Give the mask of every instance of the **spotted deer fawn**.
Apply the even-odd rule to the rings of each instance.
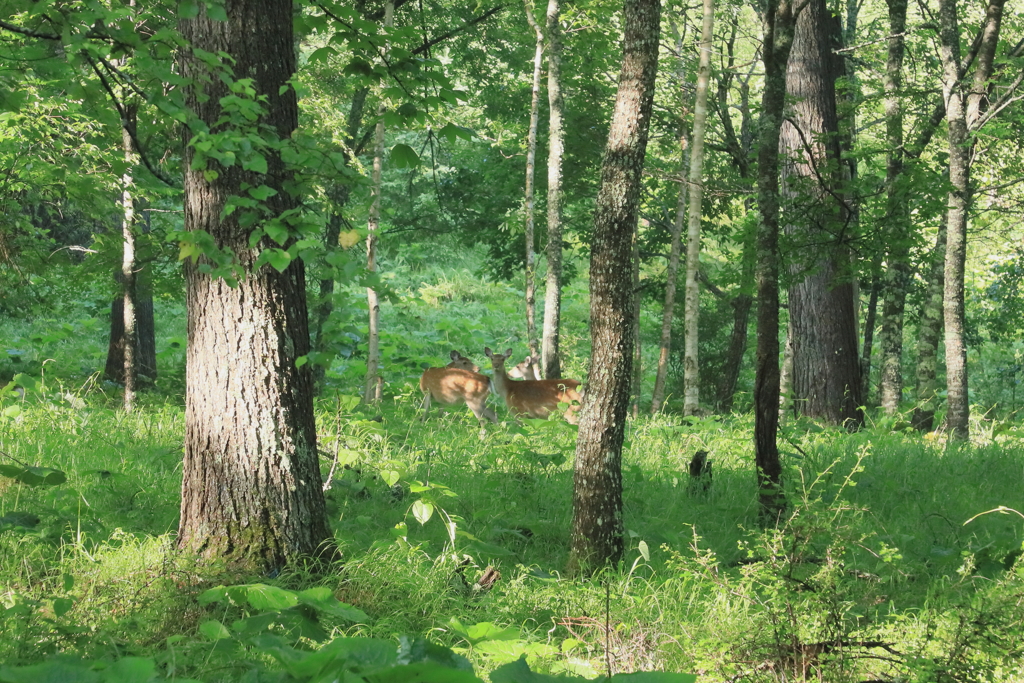
[[[439,411],[443,414],[445,405],[458,405],[464,403],[468,406],[483,427],[485,418],[496,423],[497,419],[496,414],[484,404],[490,389],[490,379],[478,372],[479,368],[469,359],[464,357],[457,351],[453,350],[449,355],[453,361],[443,368],[430,368],[424,371],[420,379],[420,388],[424,393],[421,421],[427,420],[433,398],[439,405]]]
[[[512,355],[512,349],[508,349],[505,354],[493,353],[489,347],[483,352],[491,361],[494,372],[493,382],[495,393],[502,397],[509,409],[517,415],[524,415],[535,418],[545,418],[562,403],[570,405],[563,415],[570,423],[576,423],[581,396],[578,390],[581,382],[571,379],[529,380],[513,380],[505,370],[505,361]]]

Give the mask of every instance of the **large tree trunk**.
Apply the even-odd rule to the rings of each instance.
[[[765,70],[761,117],[758,126],[758,199],[761,218],[757,238],[757,262],[755,278],[758,304],[756,367],[754,395],[755,424],[754,431],[755,461],[762,523],[771,524],[778,519],[785,507],[785,501],[782,491],[782,471],[777,442],[780,390],[779,361],[779,221],[780,199],[779,176],[779,149],[786,97],[787,64],[793,41],[796,18],[791,0],[768,0],[764,15],[763,61]]]
[[[524,205],[525,231],[525,290],[527,335],[530,354],[534,359],[538,357],[538,342],[536,324],[536,267],[534,205],[534,185],[539,116],[539,109],[544,39],[543,31],[534,18],[532,8],[526,0],[526,14],[529,24],[534,30],[536,38],[530,120],[527,145],[527,158]]]
[[[935,245],[930,256],[930,263],[922,311],[920,316],[917,349],[916,384],[916,405],[912,419],[912,425],[917,430],[927,432],[934,428],[934,418],[938,401],[937,363],[938,359],[938,342],[942,328],[945,254],[946,246],[946,221],[949,215],[945,213],[941,216]]]
[[[689,175],[689,197],[687,237],[684,327],[685,332],[684,353],[684,398],[683,413],[688,416],[696,414],[699,404],[698,325],[699,319],[699,290],[697,280],[699,263],[701,209],[703,190],[703,179],[704,141],[708,109],[707,96],[710,79],[710,63],[713,35],[714,0],[703,0],[703,21],[698,74],[695,97],[694,120]]]
[[[633,234],[636,228],[645,153],[652,110],[660,34],[660,0],[629,0],[625,1],[623,58],[617,96],[602,165],[601,181],[595,213],[591,258],[591,370],[579,428],[574,475],[574,510],[571,543],[570,568],[574,570],[620,561],[623,551],[621,453],[629,397],[633,346],[631,323],[634,301],[630,278]]]
[[[885,220],[888,250],[881,332],[880,403],[886,415],[895,415],[902,399],[903,381],[902,355],[905,300],[910,277],[909,257],[911,244],[908,197],[903,181],[904,149],[902,95],[902,76],[907,8],[907,0],[887,0],[889,15],[888,53],[884,80],[887,158],[886,179],[887,203]]]
[[[373,167],[372,174],[372,199],[368,217],[367,254],[367,272],[374,273],[377,269],[377,243],[380,226],[382,179],[382,173],[385,139],[385,125],[383,119],[385,107],[382,101],[378,107],[378,120],[375,127]],[[376,405],[381,402],[383,378],[379,374],[381,363],[379,346],[380,338],[380,303],[378,294],[373,287],[367,287],[368,318],[368,336],[367,369],[365,381],[364,402]],[[384,28],[389,29],[393,26],[394,0],[386,0],[385,7]]]
[[[844,234],[849,213],[842,196],[835,81],[841,70],[831,48],[839,25],[831,19],[824,0],[811,0],[798,19],[788,72],[787,93],[794,99],[793,114],[782,130],[782,140],[790,160],[784,168],[785,188],[792,200],[806,205],[807,223],[787,225],[787,232],[799,243],[816,246],[799,249],[806,256],[790,265],[796,279],[789,292],[790,323],[793,327],[794,392],[799,412],[853,428],[863,423],[860,370],[850,258]]]
[[[561,189],[562,177],[562,159],[564,151],[564,132],[563,127],[564,103],[561,87],[561,34],[559,0],[549,0],[546,18],[546,25],[548,61],[548,89],[549,111],[547,205],[547,265],[542,347],[543,376],[548,379],[561,378],[560,349],[560,317],[562,261]]]
[[[179,546],[188,551],[258,570],[275,570],[293,558],[317,554],[332,543],[324,506],[313,410],[313,384],[310,366],[295,367],[297,358],[308,353],[310,342],[303,261],[295,259],[282,273],[267,265],[254,267],[261,249],[277,244],[265,237],[250,248],[249,229],[239,225],[237,214],[224,215],[227,198],[244,194],[243,186],[267,185],[278,192],[263,203],[270,217],[296,208],[296,199],[286,192],[289,175],[275,146],[262,149],[268,170],[266,174],[208,163],[218,177],[204,178],[204,164],[194,165],[195,147],[185,145],[185,230],[205,230],[219,249],[231,250],[242,276],[232,283],[210,275],[211,260],[205,255],[186,260],[188,334],[185,443]],[[266,134],[285,141],[297,127],[297,96],[289,84],[296,68],[292,3],[287,0],[226,0],[226,22],[210,18],[202,10],[196,18],[179,20],[179,29],[190,45],[211,54],[227,54],[235,78],[250,78],[257,96],[264,99],[265,111],[258,122]],[[206,126],[213,127],[223,114],[220,102],[229,92],[218,73],[190,50],[181,51],[181,74],[195,85],[185,90],[186,103]]]

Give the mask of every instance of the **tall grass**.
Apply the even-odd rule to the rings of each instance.
[[[321,585],[368,615],[362,624],[324,618],[320,625],[331,634],[392,639],[414,632],[459,649],[485,672],[524,653],[536,670],[596,675],[607,670],[659,669],[700,673],[704,680],[1021,680],[1024,636],[1024,571],[1018,560],[1024,541],[1024,494],[1024,432],[1017,426],[976,417],[973,444],[960,446],[901,430],[900,420],[878,418],[861,433],[849,434],[791,418],[784,422],[782,447],[790,515],[777,531],[759,529],[749,415],[682,419],[669,413],[629,420],[623,468],[627,553],[622,565],[589,578],[564,576],[571,518],[574,429],[558,420],[516,425],[499,405],[500,425],[488,425],[483,440],[468,409],[419,422],[417,377],[422,363],[440,364],[452,347],[481,360],[483,345],[526,353],[518,292],[474,275],[467,261],[439,262],[436,267],[394,268],[394,298],[383,310],[394,362],[385,369],[386,400],[378,410],[362,407],[351,397],[361,378],[358,358],[336,360],[316,409],[324,475],[333,470],[327,508],[344,559],[327,575],[297,567],[279,577],[233,577],[297,590]],[[198,595],[228,578],[216,567],[196,565],[175,551],[183,426],[181,394],[151,391],[131,416],[118,411],[118,388],[96,379],[104,325],[71,323],[73,334],[33,341],[40,330],[60,323],[4,323],[24,366],[39,379],[33,389],[0,398],[0,464],[40,465],[67,473],[65,484],[33,487],[0,477],[0,663],[25,664],[62,652],[96,659],[151,656],[165,675],[205,680],[242,680],[270,660],[259,649],[224,649],[202,624],[246,618],[245,607],[200,603]],[[586,291],[577,285],[567,293],[567,375],[581,377],[586,369]],[[161,375],[181,378],[180,306],[163,305]],[[690,486],[687,464],[696,450],[709,451],[715,477],[708,492]],[[474,586],[487,566],[502,574],[489,591]]]

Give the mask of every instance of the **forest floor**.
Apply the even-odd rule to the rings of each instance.
[[[628,555],[622,565],[585,580],[564,575],[571,524],[573,428],[558,420],[489,426],[483,441],[468,410],[418,422],[413,392],[385,402],[380,415],[341,396],[317,404],[324,475],[339,462],[328,496],[329,513],[344,560],[326,576],[301,570],[243,581],[298,592],[318,587],[357,611],[334,610],[292,633],[279,611],[291,604],[201,597],[225,579],[213,568],[196,566],[173,551],[179,499],[183,410],[179,404],[149,393],[138,413],[126,415],[115,407],[115,397],[87,387],[76,391],[53,381],[5,401],[0,436],[3,466],[22,464],[63,472],[66,482],[36,486],[0,478],[1,663],[25,665],[60,652],[101,660],[131,655],[147,658],[169,679],[244,680],[269,659],[256,641],[238,641],[247,621],[269,611],[278,616],[256,626],[293,635],[296,643],[351,636],[393,640],[402,634],[421,634],[468,657],[482,674],[525,654],[534,671],[594,676],[607,671],[662,670],[700,674],[700,680],[777,680],[782,671],[832,680],[962,680],[974,670],[996,681],[1020,680],[1024,619],[1024,564],[1018,561],[1024,539],[1024,512],[1024,435],[1018,426],[959,447],[879,423],[854,435],[791,419],[784,427],[788,518],[778,530],[758,529],[749,419],[742,416],[686,420],[664,415],[631,419],[623,462]],[[710,451],[715,479],[708,491],[690,486],[686,465],[697,449]],[[487,590],[474,586],[488,566],[501,574]]]

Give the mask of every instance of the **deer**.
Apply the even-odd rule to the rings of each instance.
[[[482,429],[486,418],[493,423],[497,423],[497,415],[485,404],[487,396],[491,390],[491,382],[489,378],[479,373],[479,367],[455,350],[450,353],[451,362],[444,368],[427,368],[420,377],[420,388],[424,395],[420,420],[425,421],[429,414],[432,399],[439,403],[439,410],[442,415],[446,405],[458,405],[464,403],[468,406],[478,420]]]
[[[513,380],[505,369],[505,361],[511,357],[512,349],[507,349],[504,354],[493,353],[488,346],[483,352],[490,360],[494,371],[493,384],[495,393],[499,395],[514,414],[544,419],[562,403],[570,404],[564,415],[566,420],[575,425],[580,405],[581,396],[578,389],[582,383],[574,379],[524,380]]]
[[[507,372],[508,377],[513,379],[534,380],[543,380],[539,367],[539,359],[530,355]]]

